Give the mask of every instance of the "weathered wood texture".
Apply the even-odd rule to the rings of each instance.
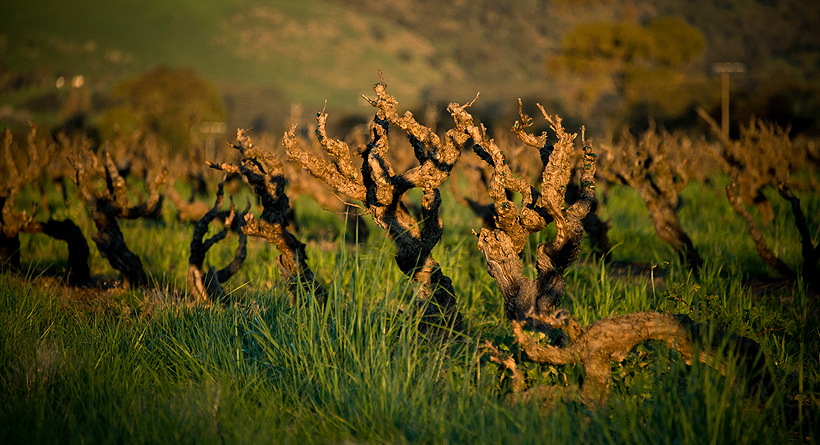
[[[443,227],[439,214],[441,199],[439,187],[449,176],[469,135],[465,130],[474,123],[467,110],[473,102],[462,105],[451,103],[448,108],[456,127],[446,132],[443,140],[429,128],[417,122],[410,112],[398,115],[398,101],[386,92],[386,84],[383,80],[374,86],[376,99],[364,98],[378,110],[370,126],[370,140],[361,151],[362,163],[360,169],[353,165],[350,147],[345,142],[329,138],[326,129],[327,115],[324,110],[318,115],[317,140],[333,162],[300,149],[295,139],[295,126],[290,129],[283,140],[290,160],[296,162],[337,192],[361,203],[361,208],[370,215],[378,226],[386,231],[396,246],[395,259],[400,270],[418,285],[417,297],[420,302],[428,303],[425,318],[432,322],[460,326],[460,316],[457,310],[454,290],[450,279],[443,273],[439,264],[431,255],[432,250],[441,238]],[[419,165],[397,174],[386,156],[389,149],[388,131],[392,124],[407,134]],[[420,219],[415,218],[403,202],[407,192],[417,187],[422,191]]]
[[[42,233],[55,239],[66,242],[68,249],[68,258],[65,279],[70,285],[79,286],[88,284],[90,277],[90,270],[88,265],[89,251],[87,243],[81,230],[69,219],[56,221],[51,219],[43,223],[35,219],[36,207],[31,214],[25,211],[19,211],[14,208],[16,198],[23,186],[36,181],[46,169],[57,154],[68,146],[68,140],[60,137],[60,143],[52,141],[38,141],[36,128],[33,124],[27,139],[27,163],[25,169],[19,169],[12,155],[12,136],[10,131],[6,130],[4,158],[4,171],[8,175],[0,187],[0,267],[8,267],[19,270],[21,255],[19,233],[27,233],[31,234]]]
[[[609,398],[612,362],[622,362],[636,345],[647,340],[662,340],[668,347],[679,351],[688,365],[697,360],[716,368],[729,378],[736,377],[727,375],[727,364],[731,361],[736,361],[744,377],[756,378],[763,383],[764,358],[757,343],[749,339],[720,331],[695,322],[685,315],[675,315],[652,312],[644,312],[611,317],[600,320],[582,328],[566,310],[561,309],[546,317],[536,317],[541,324],[564,332],[568,341],[559,346],[539,344],[532,336],[525,332],[521,322],[513,322],[514,335],[529,359],[536,362],[557,365],[580,364],[584,371],[584,381],[577,395],[583,403],[602,404]],[[562,394],[547,394],[551,391],[559,393],[567,389],[539,387],[528,389],[513,360],[495,348],[488,345],[492,360],[512,371],[514,397],[526,398],[562,398]]]
[[[634,138],[625,127],[618,143],[613,145],[600,143],[607,166],[603,171],[610,181],[624,183],[639,192],[647,207],[650,218],[659,237],[674,248],[683,263],[693,270],[699,269],[703,262],[692,241],[684,229],[678,217],[679,194],[689,182],[691,177],[703,173],[701,158],[706,150],[702,142],[693,140],[681,134],[674,134],[664,131],[658,132],[653,125],[639,138]]]
[[[118,219],[137,219],[156,213],[162,204],[162,197],[159,190],[164,183],[167,172],[164,165],[155,165],[146,178],[147,197],[134,204],[131,203],[125,179],[120,175],[115,163],[108,151],[104,149],[102,162],[90,147],[86,146],[68,155],[76,173],[74,179],[86,204],[91,211],[97,232],[91,236],[102,256],[107,259],[112,268],[122,273],[123,287],[132,288],[148,285],[148,278],[140,258],[128,248],[118,223]],[[104,180],[104,188],[97,187],[99,180]]]
[[[791,172],[812,168],[812,153],[808,150],[793,146],[788,130],[758,120],[741,127],[740,138],[734,142],[721,133],[717,124],[703,109],[697,109],[700,115],[720,138],[721,148],[709,151],[732,180],[726,189],[726,195],[734,211],[743,218],[758,253],[763,261],[783,276],[795,282],[799,277],[815,297],[820,296],[820,243],[815,242],[799,200],[792,192],[792,188],[807,186],[815,192],[820,192],[816,183],[812,178],[807,184],[793,180]],[[768,199],[763,192],[768,187],[775,188],[780,196],[789,203],[801,241],[802,264],[798,272],[793,270],[767,246],[762,231],[752,215],[745,207],[752,205],[757,206],[764,224],[769,224],[775,217]]]
[[[226,305],[231,302],[222,285],[241,269],[247,254],[247,236],[243,230],[246,215],[250,208],[250,202],[242,213],[236,214],[234,205],[231,200],[230,211],[224,221],[223,229],[207,239],[203,239],[208,231],[208,226],[219,215],[223,202],[224,181],[219,183],[214,206],[195,224],[190,246],[189,265],[187,279],[189,292],[198,303],[208,303],[216,301]],[[206,272],[203,268],[205,257],[209,249],[226,237],[234,222],[236,220],[239,240],[233,259],[227,266],[217,271],[215,266],[210,266]]]
[[[287,228],[288,224],[289,199],[285,192],[286,180],[281,163],[273,152],[256,147],[243,129],[237,131],[237,142],[232,146],[243,156],[240,165],[225,163],[218,164],[207,162],[211,168],[241,175],[260,199],[264,208],[258,220],[252,213],[245,214],[245,225],[242,229],[246,235],[260,237],[274,244],[279,252],[277,263],[294,296],[300,286],[305,286],[311,297],[321,304],[325,302],[328,294],[326,289],[317,281],[307,262],[305,244],[298,240]]]
[[[475,153],[494,169],[488,192],[494,203],[495,229],[483,228],[479,234],[478,246],[486,258],[488,271],[498,284],[503,297],[506,314],[511,320],[524,321],[532,314],[543,315],[551,313],[560,302],[565,290],[564,270],[577,258],[584,233],[582,221],[595,201],[595,156],[589,143],[583,140],[583,172],[580,179],[578,198],[571,206],[565,206],[564,198],[572,170],[569,161],[577,135],[565,132],[559,117],[549,115],[539,106],[558,140],[554,144],[549,142],[546,132],[537,137],[524,131],[532,124],[532,119],[520,110],[520,120],[515,123],[513,130],[526,145],[538,149],[543,165],[540,190],[536,190],[529,182],[513,174],[502,151],[492,139],[487,139],[485,128],[471,125],[466,130],[473,140]],[[552,241],[538,246],[537,276],[535,281],[524,276],[520,255],[529,236],[544,229],[551,221],[555,221],[557,233]],[[518,192],[523,197],[520,209],[508,196],[508,191]]]

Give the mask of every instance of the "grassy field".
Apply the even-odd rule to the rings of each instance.
[[[566,272],[567,291],[562,304],[583,325],[611,316],[649,310],[684,314],[760,342],[777,388],[762,395],[754,394],[753,375],[688,364],[658,341],[641,344],[621,363],[613,364],[612,394],[606,405],[509,403],[510,374],[491,361],[483,346],[488,340],[515,357],[530,386],[577,387],[584,377],[580,367],[541,365],[526,361],[514,341],[496,284],[488,274],[473,231],[481,229],[481,220],[459,205],[446,184],[442,189],[444,234],[433,254],[452,281],[466,329],[446,341],[422,336],[413,309],[411,285],[393,261],[394,247],[372,223],[368,240],[351,240],[343,216],[321,209],[310,197],[293,198],[298,237],[307,244],[310,267],[330,293],[327,306],[317,308],[302,295],[293,307],[275,262],[276,249],[257,239],[249,240],[247,262],[226,286],[237,302],[228,308],[195,306],[185,296],[192,225],[177,222],[168,202],[161,220],[121,221],[127,245],[140,256],[153,284],[140,291],[66,288],[55,277],[66,267],[66,246],[42,235],[22,235],[22,272],[0,271],[0,443],[535,443],[817,443],[820,439],[820,329],[817,299],[779,277],[759,259],[743,221],[731,210],[724,193],[726,177],[714,177],[707,183],[691,183],[682,193],[678,216],[706,263],[697,275],[682,267],[674,251],[657,237],[637,191],[621,186],[600,187],[600,217],[612,220],[612,250],[600,259],[584,241],[579,260]],[[232,0],[226,2],[44,1],[37,4],[9,0],[0,15],[0,67],[25,76],[32,83],[0,93],[3,110],[49,125],[61,125],[60,107],[70,93],[55,86],[56,76],[85,75],[91,110],[102,111],[112,86],[159,64],[190,66],[220,88],[230,115],[244,129],[258,118],[285,123],[291,103],[316,112],[326,98],[335,118],[373,109],[356,98],[377,80],[376,69],[382,69],[393,93],[412,109],[441,96],[464,103],[481,90],[481,105],[489,115],[515,106],[514,96],[537,97],[546,104],[557,91],[542,77],[544,54],[559,41],[523,39],[502,6],[462,18],[455,6],[433,26],[421,26],[434,19],[405,2],[279,1]],[[776,218],[763,228],[768,246],[795,271],[801,263],[800,241],[789,206],[775,193],[770,194]],[[75,220],[87,237],[96,230],[88,212],[69,183],[67,205],[54,184],[46,184],[47,201],[38,214]],[[97,279],[115,282],[118,276],[89,240],[91,272]],[[230,261],[238,238],[232,235],[209,252],[207,262],[220,267]],[[820,197],[797,190],[816,240]],[[531,239],[524,253],[526,273],[533,277],[536,246],[556,233],[552,226]],[[568,9],[548,18],[551,39],[578,21]],[[18,211],[42,203],[39,190],[30,184],[17,199]],[[240,204],[250,190],[242,186],[231,191]],[[455,176],[450,180],[466,190],[468,181]],[[26,132],[28,119],[15,120]]]
[[[453,281],[466,325],[464,333],[446,342],[424,339],[409,308],[409,284],[392,259],[393,246],[375,226],[367,243],[353,244],[344,239],[345,223],[341,216],[320,209],[309,197],[294,200],[299,237],[307,242],[311,266],[331,294],[326,308],[298,304],[292,308],[273,259],[277,253],[268,245],[251,239],[246,265],[228,284],[240,302],[228,308],[191,306],[182,300],[192,227],[172,221],[170,208],[163,223],[139,221],[122,224],[129,247],[140,256],[156,284],[144,292],[70,290],[47,277],[65,264],[63,248],[46,237],[23,235],[23,258],[28,274],[0,273],[0,440],[4,443],[154,443],[158,442],[209,443],[756,443],[817,442],[820,412],[817,408],[820,346],[816,304],[804,291],[782,284],[760,261],[739,217],[734,215],[722,195],[722,178],[707,184],[691,184],[683,193],[682,221],[707,263],[698,276],[682,269],[671,249],[658,242],[637,192],[621,186],[610,187],[601,215],[612,219],[613,263],[601,262],[584,243],[580,261],[567,272],[568,290],[563,305],[583,324],[613,315],[648,310],[683,312],[753,338],[762,345],[779,387],[763,397],[745,394],[747,376],[728,379],[711,367],[683,364],[678,355],[653,342],[638,345],[624,362],[613,365],[613,393],[607,405],[596,408],[573,403],[545,406],[506,403],[510,380],[482,351],[485,339],[515,351],[495,283],[488,275],[470,230],[480,228],[480,222],[466,209],[453,204],[444,207],[445,234],[433,254]],[[797,235],[786,206],[773,197],[777,220],[765,229],[767,239],[791,266],[800,261]],[[582,381],[582,371],[577,367],[537,365],[519,359],[530,384],[571,385]],[[85,209],[75,201],[52,216],[73,216],[87,235],[93,230]],[[232,256],[235,235],[209,253],[210,264],[224,265]],[[92,274],[114,277],[115,273],[92,247]],[[801,195],[806,215],[820,215],[820,197]],[[444,202],[456,202],[445,190]],[[37,199],[30,189],[23,195]]]

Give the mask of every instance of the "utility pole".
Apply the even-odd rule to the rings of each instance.
[[[728,139],[729,135],[729,74],[734,73],[745,73],[746,69],[745,65],[741,63],[717,63],[712,65],[712,71],[717,74],[721,74],[722,81],[721,96],[721,107],[722,111],[721,118],[721,128],[723,136]]]

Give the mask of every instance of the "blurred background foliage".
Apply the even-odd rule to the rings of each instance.
[[[332,125],[348,126],[365,120],[372,110],[360,97],[376,79],[376,69],[383,70],[394,94],[418,114],[428,109],[427,120],[444,119],[443,107],[450,101],[464,102],[482,92],[474,110],[482,121],[504,128],[515,116],[518,96],[528,103],[539,102],[562,116],[569,127],[584,123],[593,137],[619,133],[624,124],[639,132],[652,121],[670,130],[706,130],[693,111],[698,105],[717,117],[720,112],[720,78],[712,72],[712,63],[744,63],[748,72],[731,76],[732,134],[754,116],[790,127],[792,134],[820,135],[820,33],[820,9],[813,0],[725,0],[721,1],[557,0],[492,1],[323,0],[287,1],[231,0],[223,2],[126,0],[114,3],[95,0],[72,2],[8,0],[0,17],[0,125],[24,134],[30,120],[55,130],[81,131],[101,139],[140,128],[160,135],[176,150],[189,144],[190,139],[230,138],[231,130],[220,134],[196,132],[203,122],[225,122],[224,128],[248,127],[280,135],[289,121],[311,122],[310,116],[327,99]]]
[[[99,135],[102,140],[107,140],[119,135],[129,135],[135,132],[152,133],[163,139],[173,149],[187,146],[192,139],[196,139],[202,125],[215,122],[224,122],[227,114],[219,93],[213,85],[202,78],[192,68],[173,68],[161,65],[133,79],[128,80],[118,85],[110,94],[110,107],[102,113],[99,123]]]
[[[663,17],[643,25],[626,21],[579,24],[563,37],[560,52],[547,60],[547,68],[553,75],[566,77],[575,87],[565,89],[563,99],[577,115],[590,116],[606,97],[613,98],[609,111],[615,117],[621,117],[633,110],[644,108],[656,118],[676,118],[698,101],[706,99],[701,94],[708,81],[691,63],[702,55],[705,45],[704,35],[678,17]]]

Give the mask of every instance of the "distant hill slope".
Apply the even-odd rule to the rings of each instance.
[[[290,97],[309,102],[320,102],[327,98],[338,108],[348,109],[357,107],[357,96],[376,80],[376,68],[382,68],[393,82],[394,94],[416,98],[424,88],[461,75],[452,63],[431,63],[433,49],[428,40],[400,26],[385,26],[373,17],[353,12],[346,6],[319,0],[264,2],[265,6],[253,6],[256,2],[236,0],[222,2],[141,0],[112,2],[106,0],[26,2],[11,0],[0,17],[0,32],[5,62],[13,68],[24,70],[40,67],[73,74],[84,74],[87,79],[104,87],[156,65],[190,66],[214,82],[278,88]]]
[[[704,76],[711,76],[709,64],[719,61],[745,62],[751,69],[746,78],[759,83],[773,67],[784,65],[816,82],[820,68],[818,33],[820,10],[813,0],[766,1],[728,0],[717,5],[704,0],[694,2],[614,0],[455,0],[447,3],[439,0],[228,0],[216,2],[197,0],[111,0],[39,1],[5,0],[0,17],[0,65],[51,81],[58,75],[84,75],[89,85],[102,95],[125,77],[133,76],[156,65],[189,66],[219,86],[227,97],[229,111],[241,121],[257,120],[276,111],[287,116],[291,102],[299,102],[307,112],[319,108],[326,98],[332,113],[370,112],[359,96],[369,93],[378,69],[383,70],[392,91],[406,107],[420,107],[426,102],[468,101],[480,90],[480,106],[493,115],[509,114],[515,109],[517,96],[546,103],[555,112],[564,112],[557,90],[564,87],[545,70],[545,61],[560,50],[561,38],[578,24],[614,21],[643,22],[662,15],[679,15],[705,33],[708,47],[699,63]],[[0,93],[0,100],[15,106],[26,93]]]

